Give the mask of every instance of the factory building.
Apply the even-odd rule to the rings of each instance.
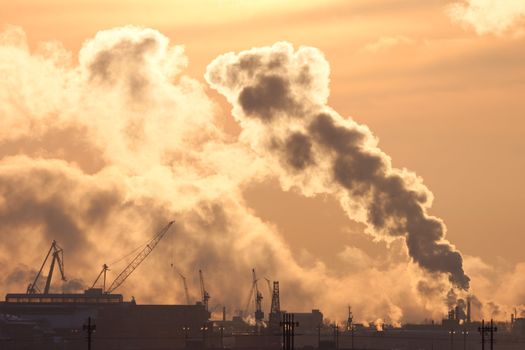
[[[93,342],[97,344],[97,349],[118,349],[136,347],[142,349],[163,349],[184,348],[187,340],[196,339],[201,342],[211,330],[208,313],[202,304],[190,305],[141,305],[133,301],[124,301],[121,294],[104,294],[101,289],[90,289],[81,294],[40,294],[36,295],[18,294],[8,294],[5,301],[0,303],[0,338],[4,349],[18,349],[21,343],[25,349],[45,349],[50,348],[85,349],[85,334],[83,327],[89,317],[93,319],[97,327],[93,335]],[[15,343],[18,347],[8,347]]]

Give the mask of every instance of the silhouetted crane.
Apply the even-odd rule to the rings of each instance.
[[[248,313],[249,306],[252,301],[252,296],[254,301],[255,312],[254,316],[257,323],[261,323],[263,319],[264,315],[262,308],[262,301],[263,297],[261,292],[258,289],[258,281],[256,275],[255,269],[253,267],[252,272],[252,284],[248,299],[244,311],[244,315],[247,315]]]
[[[255,290],[255,297],[254,301],[255,307],[255,318],[257,323],[261,323],[263,321],[264,315],[263,311],[262,310],[262,301],[263,297],[261,292],[259,291],[258,286],[258,281],[256,277],[255,267],[252,270],[253,279],[253,283],[255,287],[254,292]]]
[[[61,276],[62,281],[67,281],[64,273],[63,254],[63,249],[59,246],[55,240],[53,240],[50,248],[39,271],[36,276],[33,282],[28,286],[27,290],[27,294],[35,294],[39,293],[39,289],[37,285],[39,279],[41,275],[45,265],[50,256],[52,256],[49,272],[47,276],[46,282],[43,294],[48,294],[49,292],[53,274],[56,261],[58,265]]]
[[[180,272],[178,273],[181,278],[182,279],[184,288],[185,294],[187,305],[189,305],[191,304],[190,301],[189,293],[186,279],[184,275],[183,276]]]
[[[170,221],[153,239],[146,244],[146,245],[131,262],[130,264],[125,267],[123,271],[119,274],[109,287],[105,293],[111,293],[123,284],[130,275],[148,256],[153,250],[168,231],[172,225],[173,225],[174,221]]]
[[[210,296],[205,287],[204,279],[203,275],[202,270],[199,270],[200,283],[201,289],[202,302],[204,306],[206,311],[209,311],[208,305],[209,303]]]
[[[95,288],[96,285],[101,276],[103,276],[103,280],[102,291],[105,292],[106,284],[106,279],[107,271],[109,271],[109,267],[105,264],[103,264],[101,272],[99,274],[91,287],[91,289]]]

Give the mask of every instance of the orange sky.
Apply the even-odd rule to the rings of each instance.
[[[0,24],[22,26],[33,49],[42,41],[57,40],[76,53],[84,41],[100,30],[130,24],[155,28],[170,38],[172,43],[185,45],[189,66],[185,73],[202,81],[206,65],[219,54],[287,40],[297,46],[307,45],[316,47],[323,51],[331,66],[331,93],[329,104],[343,115],[352,115],[358,122],[368,125],[380,140],[380,147],[393,158],[393,166],[409,168],[422,177],[436,197],[431,213],[443,218],[448,228],[448,237],[464,254],[480,256],[488,262],[503,259],[512,263],[523,261],[523,216],[525,197],[525,98],[525,37],[519,33],[525,27],[518,21],[500,33],[477,33],[472,26],[455,22],[448,16],[445,8],[452,1],[436,0],[286,1],[269,0],[149,1],[59,1],[19,0],[0,4]],[[314,254],[330,263],[333,248],[343,241],[353,242],[371,251],[379,249],[368,239],[348,234],[349,223],[339,208],[329,201],[306,199],[279,190],[276,185],[268,183],[252,187],[245,195],[261,218],[274,222],[290,242],[295,254]],[[222,97],[210,90],[209,94],[221,105],[224,127],[234,135],[238,130]],[[327,243],[321,246],[313,239],[319,231],[326,231]],[[288,214],[291,205],[297,210]]]

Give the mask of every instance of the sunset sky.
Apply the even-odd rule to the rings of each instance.
[[[110,1],[20,0],[3,2],[0,6],[0,31],[11,33],[14,25],[25,32],[30,53],[37,55],[47,48],[45,42],[60,42],[71,57],[66,59],[65,67],[79,66],[79,51],[100,31],[130,25],[154,29],[169,39],[170,45],[183,45],[188,64],[180,73],[199,82],[211,105],[202,107],[202,113],[212,113],[217,128],[231,141],[239,136],[242,128],[231,112],[232,106],[223,95],[209,85],[204,77],[208,65],[219,55],[272,45],[286,40],[297,49],[305,45],[320,49],[330,66],[330,92],[327,104],[340,114],[368,127],[379,140],[378,147],[391,158],[392,167],[414,171],[435,196],[428,213],[442,219],[447,227],[446,239],[461,252],[473,286],[487,295],[497,287],[474,281],[472,274],[482,276],[492,264],[496,270],[525,279],[525,257],[523,253],[525,197],[525,4],[519,0],[498,1],[482,0],[358,0],[344,1],[210,0],[206,1],[130,0]],[[258,175],[254,172],[253,181],[243,180],[239,188],[249,212],[281,237],[298,265],[318,270],[320,261],[337,276],[344,254],[349,255],[353,268],[381,260],[387,255],[388,245],[365,233],[364,225],[350,220],[336,199],[327,194],[308,198],[297,191],[283,189],[275,177]],[[36,161],[59,159],[79,165],[83,172],[79,177],[91,176],[109,164],[127,167],[105,155],[103,161],[87,144],[96,148],[105,143],[88,132],[86,144],[69,148],[68,143],[74,138],[61,126],[38,135],[39,122],[32,122],[31,132],[18,137],[9,137],[0,132],[0,155],[9,166],[8,156],[25,155]],[[233,174],[252,164],[224,155],[223,160]],[[0,93],[0,121],[12,111],[7,98]],[[8,238],[13,241],[0,249],[0,257],[6,260],[8,247],[24,240]],[[43,255],[47,245],[43,238],[39,246],[32,246],[31,251]],[[24,82],[40,79],[38,70],[30,70]],[[0,60],[0,72],[10,69],[10,58]],[[23,263],[35,267],[42,258],[37,255]],[[113,224],[119,228],[125,217],[133,220],[133,215],[127,212]],[[520,297],[509,297],[501,302],[525,303]],[[404,309],[404,316],[417,318],[421,315]],[[0,235],[9,235],[7,218]],[[3,34],[1,42],[8,42],[12,34]],[[89,263],[84,261],[77,268],[87,270]],[[117,183],[109,169],[103,173]],[[0,191],[0,209],[6,203]],[[156,299],[147,290],[143,298]],[[136,170],[129,166],[125,172],[127,176]],[[0,81],[5,89],[15,86]],[[99,267],[90,267],[94,276]],[[141,185],[148,182],[135,179]],[[160,214],[152,214],[157,221]]]

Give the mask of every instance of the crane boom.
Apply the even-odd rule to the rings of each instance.
[[[103,276],[103,278],[102,291],[105,292],[106,283],[106,279],[107,271],[109,271],[109,267],[105,264],[103,264],[101,272],[99,274],[93,284],[91,288],[91,289],[95,288],[96,285],[101,276]]]
[[[262,311],[262,301],[263,297],[261,293],[258,288],[258,280],[256,276],[255,267],[252,270],[252,284],[250,292],[243,313],[245,316],[248,315],[248,310],[251,302],[253,301],[255,308],[255,316],[256,322],[261,322],[265,314]]]
[[[182,275],[179,271],[179,276],[180,276],[183,282],[183,283],[185,294],[187,305],[190,305],[190,300],[188,288],[186,279],[184,275]]]
[[[242,310],[243,314],[242,312],[243,317],[247,317],[250,306],[255,288],[255,286],[252,281],[252,284],[244,309]]]
[[[138,254],[131,262],[116,278],[109,287],[106,292],[111,293],[123,284],[125,281],[131,274],[148,256],[153,250],[168,231],[172,225],[173,225],[174,221],[170,221],[146,246],[145,248],[141,250]]]
[[[60,271],[62,280],[66,281],[64,270],[63,257],[63,249],[59,246],[54,239],[41,267],[34,280],[27,288],[27,294],[34,294],[40,291],[38,288],[37,283],[41,275],[45,265],[50,256],[52,256],[51,264],[50,265],[50,269],[47,276],[44,290],[44,294],[48,294],[50,289],[55,263],[58,262],[59,271]]]

